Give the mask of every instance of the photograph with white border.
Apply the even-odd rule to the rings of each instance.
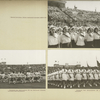
[[[46,58],[45,50],[0,50],[0,88],[10,89],[11,88],[17,88],[21,89],[21,88],[25,89],[27,88],[34,89],[36,88],[41,89],[46,87]]]
[[[68,1],[62,0],[60,1],[48,1],[48,48],[100,48],[100,5],[99,7],[100,1]]]
[[[55,88],[60,89],[100,89],[100,51],[98,50],[67,50],[48,50],[48,88],[55,89]]]

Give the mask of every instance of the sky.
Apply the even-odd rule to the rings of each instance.
[[[88,65],[93,66],[97,66],[96,58],[100,63],[100,50],[81,50],[83,49],[79,50],[72,50],[68,49],[70,50],[48,50],[48,66],[52,66],[56,63],[56,64],[59,63],[61,65],[65,65],[65,63],[68,63],[70,65],[76,65],[78,63],[82,65],[80,66],[85,66],[86,68],[88,62]],[[55,62],[56,60],[57,62]]]
[[[100,12],[100,1],[66,1],[67,3],[66,2],[66,7],[73,8],[74,8],[75,5],[77,8],[78,9],[91,11],[95,11],[95,8],[97,12]]]
[[[45,56],[46,58],[45,51],[46,50],[0,50],[0,62],[6,62],[8,64],[45,64],[46,63]]]

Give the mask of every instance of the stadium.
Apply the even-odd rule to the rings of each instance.
[[[48,66],[48,88],[60,88],[69,89],[67,88],[71,89],[70,88],[76,89],[74,88],[89,89],[94,89],[92,88],[96,89],[100,88],[100,64],[97,60],[97,66],[93,67],[92,67],[87,64],[87,66],[86,67],[79,65],[81,64],[73,65],[64,65],[54,64],[54,66]],[[92,75],[93,77],[91,80]]]
[[[67,7],[67,2],[69,1],[48,1],[48,38],[48,47],[51,48],[100,48],[100,12],[97,12],[95,7],[94,11],[83,10],[78,8],[79,7],[75,6],[72,8]],[[80,36],[82,36],[80,40],[78,37]],[[54,38],[50,36],[54,36],[56,38]],[[98,38],[95,37],[98,35]],[[66,37],[66,42],[65,40]],[[95,31],[96,30],[98,31]],[[63,35],[65,36],[62,36]]]
[[[46,72],[45,68],[45,64],[6,64],[6,62],[1,62],[0,65],[0,88],[32,88],[30,89],[35,88],[45,88],[45,77],[46,79],[45,75],[46,77],[45,70]]]
[[[58,89],[89,89],[99,89],[100,87],[100,58],[99,53],[100,55],[99,49],[98,51],[94,50],[63,50],[49,50],[48,53],[48,88],[53,89],[57,88]]]

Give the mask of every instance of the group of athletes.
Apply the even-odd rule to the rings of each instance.
[[[49,73],[48,76],[48,85],[51,85],[55,87],[56,86],[58,88],[74,88],[76,87],[81,88],[85,88],[86,86],[91,87],[96,86],[100,86],[100,69],[99,69],[96,67],[91,68],[93,67],[89,68],[78,68],[74,69],[76,68],[72,69],[72,68],[67,69],[65,68],[61,70],[55,71],[57,72]]]
[[[96,25],[96,27],[90,27],[92,26],[88,27],[83,26],[79,27],[73,26],[74,27],[63,26],[65,27],[60,27],[52,25],[51,25],[49,26],[48,27],[48,48],[100,48],[100,34],[99,29]]]
[[[6,82],[10,84],[13,83],[13,84],[20,83],[24,83],[31,82],[31,83],[36,81],[39,82],[41,81],[41,73],[39,72],[28,72],[24,73],[20,72],[15,73],[17,72],[11,72],[7,73],[1,72],[0,75],[0,82],[4,82],[2,83]]]

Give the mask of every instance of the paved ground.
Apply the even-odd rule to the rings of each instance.
[[[100,84],[99,86],[95,86],[89,87],[91,86],[86,85],[86,87],[82,87],[82,86],[79,88],[76,86],[72,88],[65,88],[68,89],[100,89]],[[48,88],[53,89],[63,89],[63,88],[52,85],[48,84]]]
[[[20,88],[25,89],[23,88],[28,88],[33,89],[31,88],[35,89],[33,88],[37,89],[41,88],[41,89],[46,87],[45,84],[45,82],[36,82],[32,83],[23,83],[25,84],[20,83],[14,84],[10,83],[12,84],[6,83],[0,83],[0,87],[2,90],[2,88],[6,89],[11,88]]]

